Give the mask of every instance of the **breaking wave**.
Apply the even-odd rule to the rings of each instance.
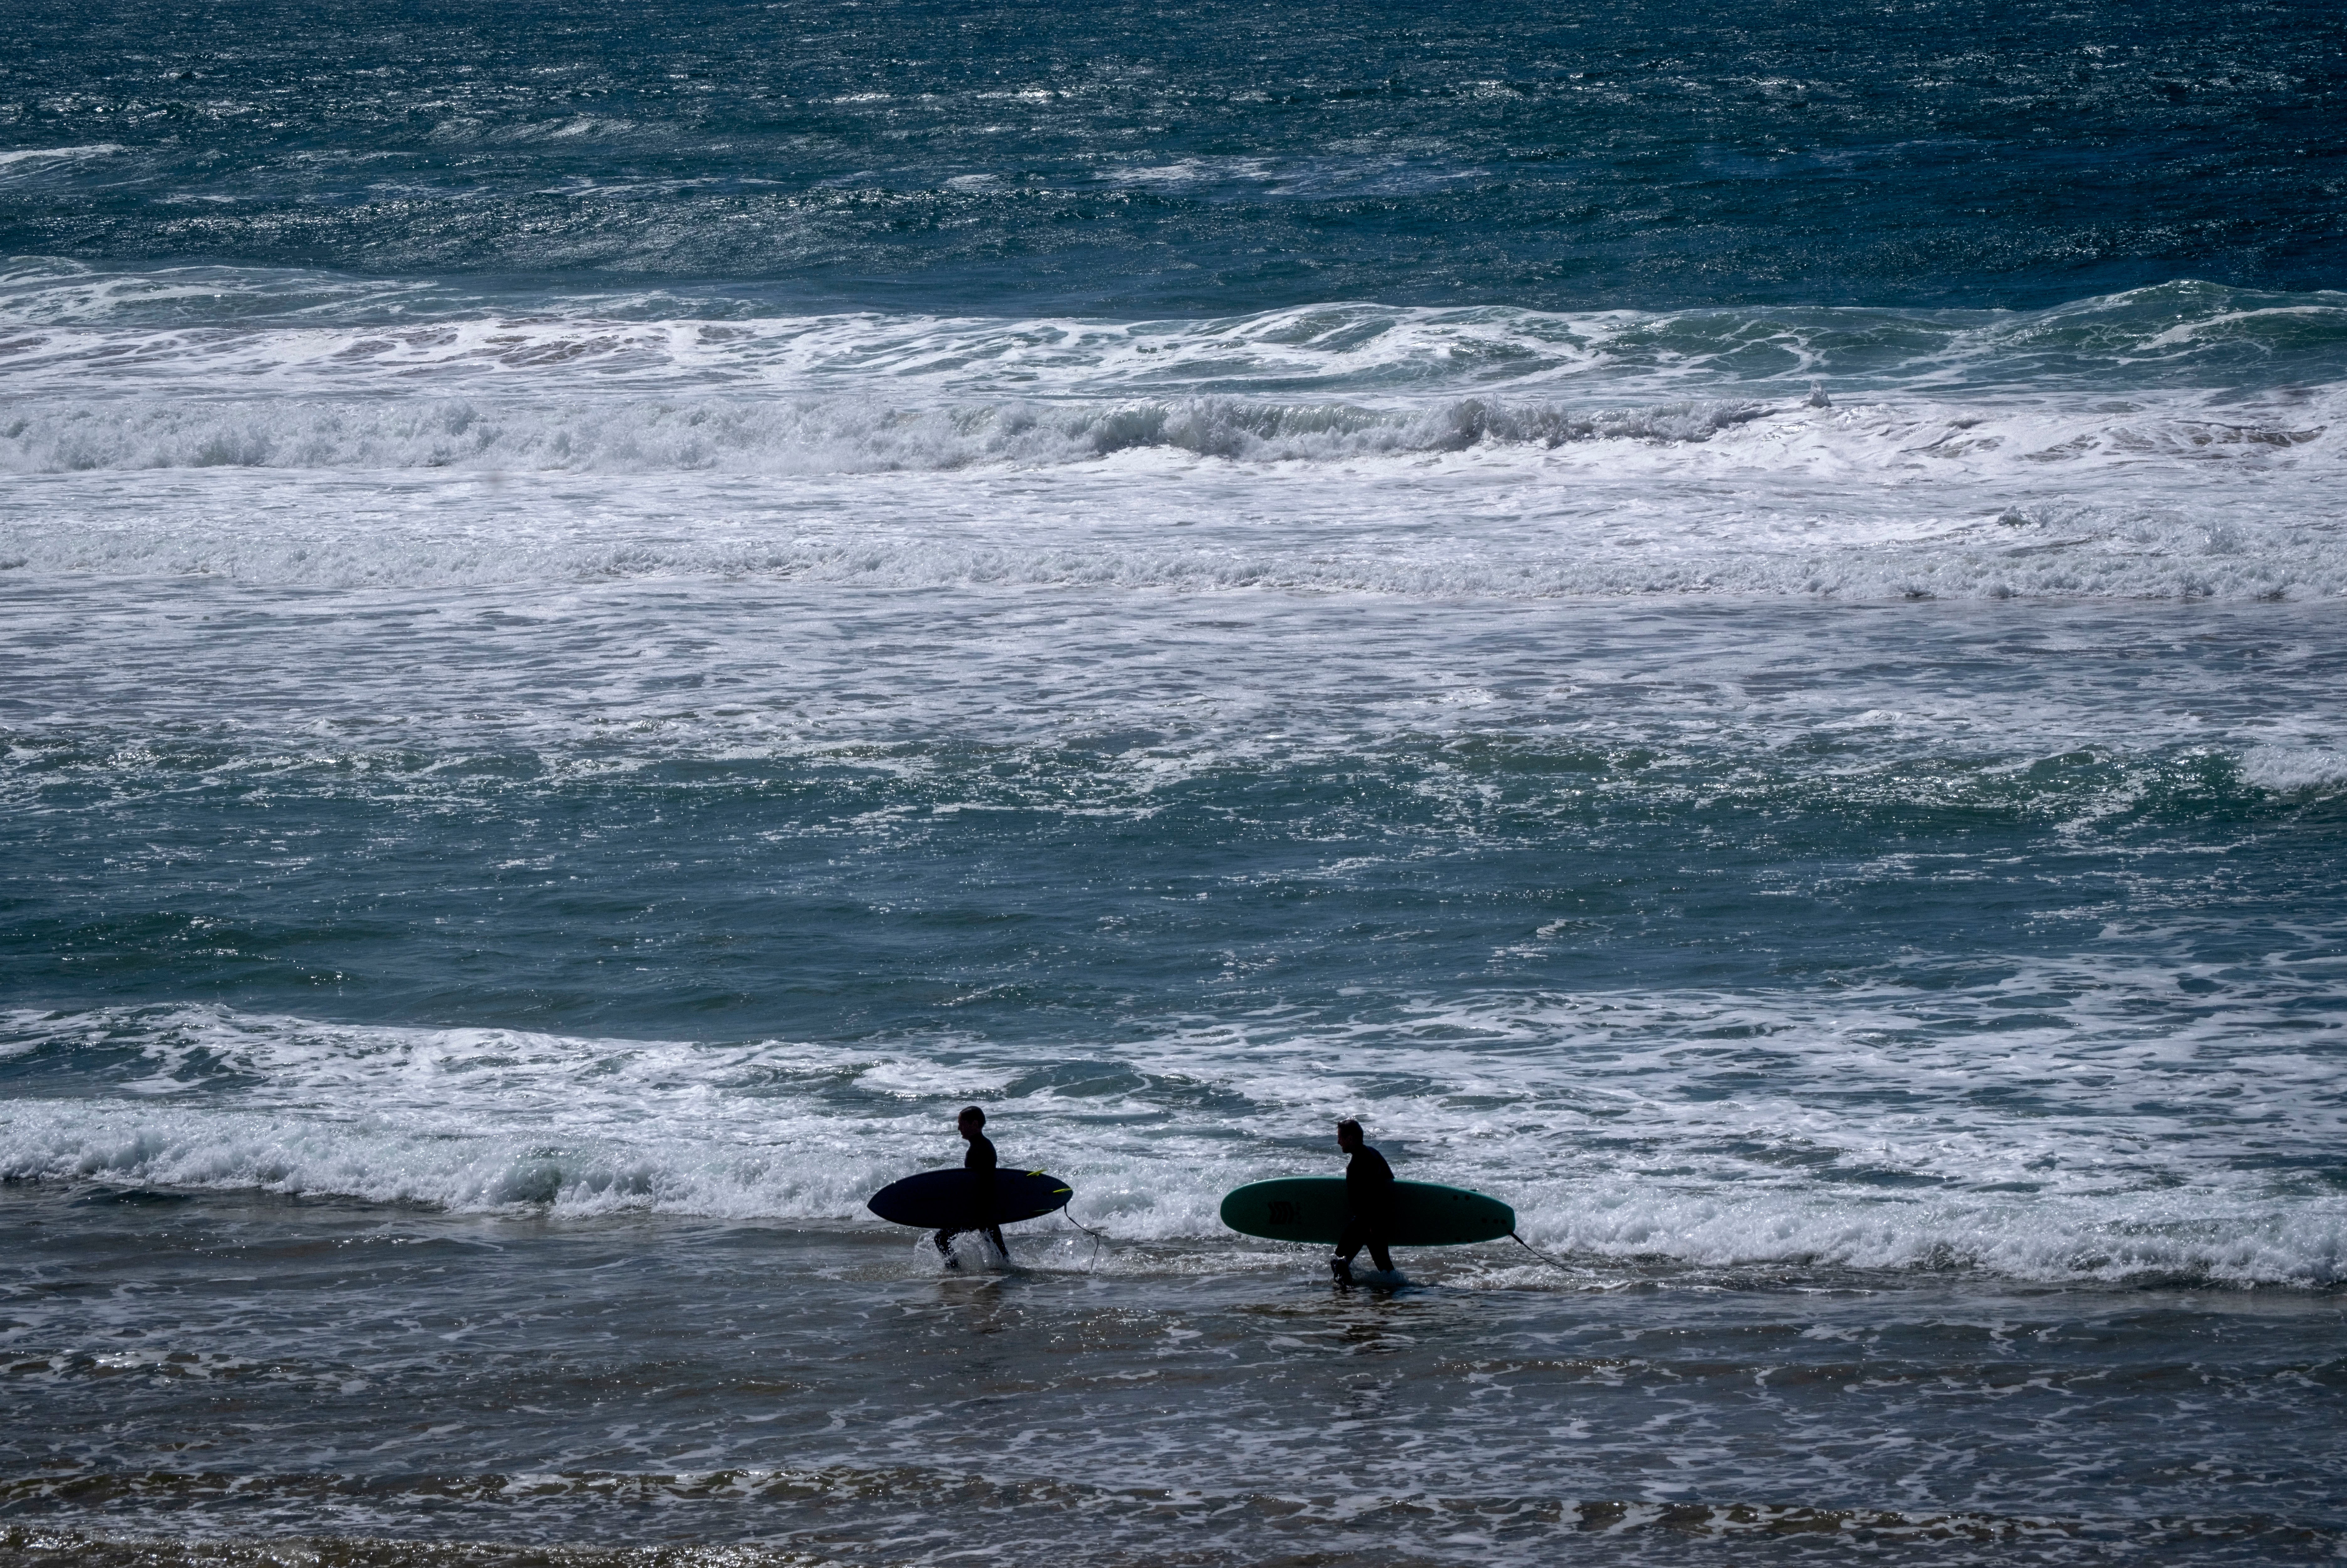
[[[1515,1204],[1526,1235],[1594,1267],[1649,1258],[1685,1266],[1968,1270],[2042,1280],[2165,1280],[2322,1287],[2347,1277],[2347,1199],[2325,1186],[2240,1171],[2227,1153],[2252,1143],[2265,1159],[2329,1146],[2339,1128],[2321,1058],[2255,1038],[2272,1004],[2244,999],[2177,1050],[2146,1059],[2136,1038],[2141,999],[2168,976],[2114,967],[2045,1028],[1997,1032],[1999,1056],[1983,1058],[1965,1031],[1919,1026],[1901,991],[1836,999],[1830,1021],[1788,995],[1770,1027],[1742,1040],[1763,1003],[1688,996],[1452,1009],[1379,1042],[1326,1020],[1281,1040],[1235,1039],[1223,1027],[1071,1055],[971,1044],[943,1061],[909,1050],[771,1041],[734,1045],[587,1039],[500,1030],[357,1027],[196,1007],[12,1016],[0,1047],[10,1078],[71,1077],[84,1098],[15,1098],[0,1110],[0,1173],[8,1178],[267,1191],[479,1211],[528,1205],[579,1215],[632,1210],[852,1226],[870,1191],[937,1160],[942,1116],[971,1097],[987,1102],[1009,1158],[1044,1160],[1076,1186],[1084,1216],[1126,1240],[1232,1250],[1214,1215],[1223,1189],[1292,1167],[1289,1132],[1359,1105],[1390,1137],[1407,1175],[1481,1187]],[[2010,1091],[2018,1115],[1975,1106],[1915,1110],[1905,1087],[1951,1070]],[[2301,1096],[2288,1125],[2225,1110],[2233,1097]],[[1720,1098],[1710,1084],[1747,1076],[1756,1056],[1771,1063],[1767,1086]],[[1480,1043],[1409,1044],[1426,1029],[1480,1037]]]
[[[21,473],[222,467],[600,472],[714,471],[776,474],[957,469],[982,464],[1047,467],[1146,448],[1247,461],[1336,461],[1366,456],[1458,452],[1482,446],[1549,447],[1594,440],[1696,443],[1768,413],[1763,403],[1703,402],[1595,412],[1470,399],[1426,409],[1380,410],[1346,404],[1274,404],[1215,398],[1068,405],[1023,402],[905,410],[858,400],[627,399],[517,404],[488,399],[66,402],[19,406],[0,426],[0,469]],[[2284,433],[2266,443],[2287,447],[2295,437]]]

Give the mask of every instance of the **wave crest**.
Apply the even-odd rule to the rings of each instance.
[[[0,470],[21,473],[225,467],[380,470],[455,468],[490,471],[838,473],[949,470],[978,465],[1048,467],[1148,448],[1249,462],[1322,462],[1378,456],[1453,453],[1481,446],[1548,447],[1599,440],[1692,445],[1769,413],[1767,404],[1707,401],[1590,412],[1472,397],[1422,409],[1380,410],[1344,403],[1270,403],[1225,398],[1130,401],[1103,405],[1002,404],[906,410],[856,399],[746,400],[618,398],[519,404],[491,399],[345,400],[76,400],[23,405],[0,428]]]

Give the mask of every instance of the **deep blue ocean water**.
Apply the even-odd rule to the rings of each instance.
[[[742,5],[57,7],[11,17],[0,118],[0,1562],[927,1563],[2315,1563],[2347,1553],[2347,21],[2311,5],[2059,4],[1547,8]],[[1502,1196],[1529,1244],[1404,1253],[1408,1288],[1338,1293],[1317,1254],[1235,1237],[1215,1206],[1241,1181],[1337,1170],[1330,1123],[1354,1115],[1405,1176]],[[886,1181],[955,1160],[959,1106],[982,1103],[1006,1160],[1065,1176],[1073,1210],[955,1273],[861,1205]]]

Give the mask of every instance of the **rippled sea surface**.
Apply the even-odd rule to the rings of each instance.
[[[2270,1563],[2347,1556],[2347,23],[2300,4],[1549,8],[524,4],[49,7],[0,62],[0,1564],[775,1564]],[[1338,1170],[1329,1124],[1350,1114],[1406,1177],[1477,1188],[1514,1206],[1522,1243],[1403,1252],[1404,1287],[1337,1292],[1317,1253],[1235,1236],[1216,1207],[1243,1181]],[[1063,1176],[1075,1202],[957,1272],[862,1204],[884,1183],[959,1159],[952,1114],[978,1102],[1007,1162]]]

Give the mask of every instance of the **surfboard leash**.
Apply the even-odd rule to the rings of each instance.
[[[1103,1245],[1111,1240],[1104,1232],[1089,1227],[1075,1220],[1067,1206],[1062,1205],[1058,1213],[1078,1230],[1092,1237],[1095,1242],[1095,1250],[1089,1267],[1096,1268]]]
[[[1565,1265],[1533,1247],[1512,1229],[1509,1237],[1542,1262],[1562,1272],[1572,1273],[1571,1269]]]

